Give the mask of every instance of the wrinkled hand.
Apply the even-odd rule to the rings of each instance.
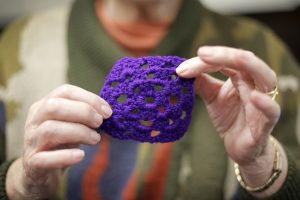
[[[94,129],[98,127],[102,124],[103,118],[107,118],[111,116],[112,112],[108,103],[96,95],[77,87],[69,85],[64,85],[52,91],[49,95],[32,105],[29,111],[25,127],[24,146],[24,153],[22,158],[16,161],[21,169],[20,177],[16,177],[23,183],[18,185],[19,192],[23,199],[40,199],[49,197],[55,193],[62,173],[64,169],[81,161],[84,156],[84,152],[78,148],[79,144],[85,144],[92,145],[97,144],[100,140],[100,135]]]
[[[271,97],[265,94],[273,90],[276,86],[276,74],[261,60],[252,53],[244,50],[218,46],[216,47],[201,47],[198,51],[198,56],[190,59],[182,63],[176,70],[178,75],[187,78],[196,77],[195,90],[204,100],[210,117],[219,134],[223,138],[226,150],[231,159],[240,165],[240,166],[257,171],[249,173],[266,173],[264,179],[269,179],[272,168],[274,157],[274,149],[268,139],[280,116],[280,107]],[[229,77],[226,81],[219,80],[208,74],[213,72],[220,72]],[[256,168],[258,163],[265,165],[265,169]],[[268,169],[268,173],[263,171]]]

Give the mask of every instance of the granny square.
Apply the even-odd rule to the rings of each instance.
[[[112,116],[103,122],[99,129],[116,138],[124,140],[130,139],[142,142],[147,142],[154,143],[158,142],[162,143],[175,141],[181,138],[187,130],[191,120],[194,103],[194,92],[193,87],[194,79],[185,79],[177,76],[175,68],[186,59],[175,56],[148,56],[138,58],[128,57],[120,59],[112,68],[109,74],[106,78],[105,83],[100,95],[104,99],[111,105],[113,112]]]

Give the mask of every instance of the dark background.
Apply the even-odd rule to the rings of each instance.
[[[248,14],[247,16],[254,18],[260,21],[270,27],[276,33],[277,33],[280,38],[287,44],[294,54],[299,62],[300,62],[300,7],[292,11],[286,12],[284,12],[264,13],[256,14]]]

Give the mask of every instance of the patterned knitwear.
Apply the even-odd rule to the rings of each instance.
[[[110,104],[113,110],[113,114],[110,119],[105,120],[99,129],[116,138],[124,140],[130,139],[142,142],[148,142],[153,143],[160,142],[162,143],[175,141],[181,138],[187,130],[191,120],[194,103],[194,92],[193,87],[194,79],[185,79],[177,76],[175,71],[177,66],[186,59],[175,56],[148,56],[146,57],[133,58],[129,57],[120,59],[113,67],[109,74],[106,78],[105,83],[100,95],[104,99]]]

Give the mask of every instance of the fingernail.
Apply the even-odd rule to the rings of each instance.
[[[176,68],[176,72],[178,75],[182,75],[183,74],[187,71],[187,67],[185,63],[184,62],[182,63]]]
[[[94,117],[95,124],[97,127],[101,125],[103,121],[103,118],[100,114],[96,113]]]
[[[201,47],[200,49],[199,47],[198,54],[200,56],[211,56],[213,52],[213,49],[210,47]]]
[[[72,156],[76,159],[82,159],[83,155],[84,157],[84,152],[81,150],[76,150],[72,152]]]
[[[112,114],[112,109],[108,106],[105,105],[101,106],[101,108],[106,118],[110,117]]]
[[[96,144],[99,142],[100,142],[101,137],[100,134],[99,134],[95,132],[91,132],[90,137],[92,141]]]

